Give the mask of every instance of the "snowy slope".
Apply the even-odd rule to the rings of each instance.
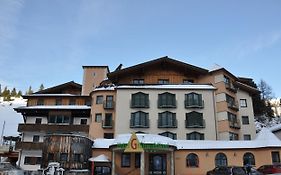
[[[23,123],[23,119],[21,115],[12,109],[19,106],[25,106],[27,101],[21,98],[17,98],[12,101],[6,102],[8,101],[2,101],[4,100],[0,98],[0,135],[2,132],[3,124],[5,120],[5,123],[4,136],[16,136],[18,135],[17,128],[19,123]]]

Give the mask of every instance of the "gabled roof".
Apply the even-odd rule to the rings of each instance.
[[[33,93],[36,94],[61,94],[64,90],[69,89],[74,89],[81,92],[82,88],[82,85],[74,82],[75,81],[70,81],[66,83],[65,83],[52,87]]]
[[[130,75],[127,73],[130,73],[140,71],[151,66],[159,65],[160,66],[164,66],[167,68],[169,67],[175,69],[184,73],[191,73],[197,75],[202,75],[200,74],[206,75],[208,72],[208,70],[195,66],[188,64],[168,57],[169,56],[164,56],[166,57],[163,57],[146,62],[129,67],[122,69],[118,70],[118,69],[113,72],[109,73],[108,74],[108,78],[112,80],[120,76],[125,76]]]

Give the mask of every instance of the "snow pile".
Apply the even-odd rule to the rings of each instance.
[[[0,128],[2,132],[3,125],[4,127],[4,132],[4,136],[16,136],[18,135],[17,128],[19,123],[23,123],[23,120],[22,115],[16,112],[15,112],[13,108],[21,106],[26,106],[26,100],[22,98],[13,98],[13,96],[11,101],[3,101],[3,99],[1,96],[0,101]],[[5,123],[5,127],[4,125],[4,121]]]

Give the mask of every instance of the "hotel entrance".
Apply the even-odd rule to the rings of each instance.
[[[166,154],[149,154],[149,175],[166,175],[167,173],[167,161]]]

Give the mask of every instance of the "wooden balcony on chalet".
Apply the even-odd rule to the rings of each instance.
[[[19,142],[21,141],[15,143],[17,144],[15,145],[16,149],[32,150],[42,150],[43,148],[43,142]]]
[[[89,131],[89,125],[67,125],[43,124],[19,124],[18,127],[18,132],[24,132],[28,131],[37,132],[56,133],[72,133],[81,132],[88,133]]]

